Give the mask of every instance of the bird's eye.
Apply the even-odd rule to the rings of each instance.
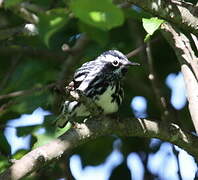
[[[113,66],[118,66],[119,64],[120,63],[116,60],[115,60],[112,62]]]

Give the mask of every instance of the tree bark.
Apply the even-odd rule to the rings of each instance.
[[[164,36],[170,44],[174,50],[178,60],[179,60],[181,67],[181,71],[184,77],[185,84],[186,88],[187,96],[189,104],[189,109],[194,126],[197,133],[198,133],[198,58],[195,54],[191,46],[191,44],[187,36],[181,32],[179,31],[174,27],[167,23],[166,23],[162,25],[162,31],[164,35]]]
[[[139,0],[128,0],[129,3],[134,4],[142,8],[146,11],[176,25],[182,29],[193,33],[198,36],[198,6],[194,5],[191,3],[183,1],[175,0],[143,0],[145,1]]]
[[[72,149],[86,142],[101,136],[106,136],[111,134],[115,134],[119,136],[135,136],[151,138],[158,138],[164,141],[168,141],[177,145],[198,159],[198,137],[192,135],[183,131],[175,124],[168,124],[168,128],[163,126],[159,121],[153,121],[145,119],[124,119],[120,122],[116,121],[107,117],[101,117],[100,120],[96,119],[91,119],[86,121],[86,123],[76,124],[75,128],[72,128],[63,135],[57,139],[47,144],[37,148],[28,153],[19,160],[16,161],[13,165],[0,175],[0,180],[17,180],[22,178],[28,175],[34,171],[41,168],[45,164],[57,159]]]

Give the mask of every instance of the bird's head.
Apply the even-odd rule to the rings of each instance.
[[[129,61],[126,56],[122,53],[116,50],[110,50],[101,54],[97,59],[104,63],[104,67],[105,71],[107,71],[111,72],[121,78],[122,77],[124,76],[128,69],[128,67],[140,65],[139,63]]]

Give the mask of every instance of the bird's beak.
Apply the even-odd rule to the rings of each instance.
[[[126,64],[126,66],[140,66],[140,64],[136,62],[134,62],[128,61]]]

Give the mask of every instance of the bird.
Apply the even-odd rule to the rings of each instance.
[[[66,88],[70,95],[74,97],[78,97],[80,92],[85,96],[93,101],[102,112],[102,114],[106,115],[114,113],[118,111],[119,107],[122,102],[124,95],[123,87],[122,85],[122,81],[127,71],[129,66],[136,66],[140,64],[138,63],[129,61],[127,57],[121,52],[117,50],[109,50],[104,52],[95,59],[91,61],[84,63],[81,67],[76,70],[74,74],[73,79]],[[61,117],[56,120],[56,126],[62,128],[66,125],[68,121],[74,122],[79,118],[85,118],[91,116],[91,114],[85,104],[76,100],[67,100],[63,103],[63,107]]]

